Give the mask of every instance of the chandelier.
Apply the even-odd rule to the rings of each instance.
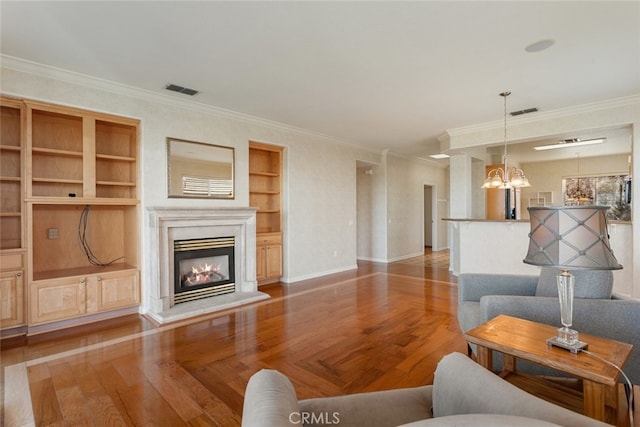
[[[576,180],[577,188],[575,192],[571,192],[568,196],[566,200],[565,205],[571,206],[592,205],[592,198],[588,195],[586,190],[581,189],[580,161],[580,153],[576,153],[577,157],[577,169],[578,171]],[[569,193],[569,191],[566,192]]]
[[[504,142],[503,163],[503,167],[490,170],[483,183],[482,188],[510,189],[512,188],[527,187],[531,186],[522,169],[509,166],[507,156],[507,116],[506,99],[512,92],[506,91],[498,94],[504,98]]]

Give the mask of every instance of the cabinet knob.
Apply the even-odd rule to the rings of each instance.
[[[85,282],[85,278],[81,278],[80,281],[80,283],[84,284]]]
[[[16,277],[21,277],[22,276],[22,272],[17,272],[16,275]]]
[[[100,277],[98,277],[97,280],[100,284],[102,282],[102,278]]]

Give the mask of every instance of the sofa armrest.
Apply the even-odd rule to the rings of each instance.
[[[537,276],[506,274],[496,274],[464,273],[459,275],[458,282],[458,298],[459,302],[470,301],[480,301],[481,296],[490,295],[526,295],[531,296],[535,295],[538,280]]]
[[[323,426],[358,427],[362,426],[375,427],[390,427],[432,417],[431,411],[432,405],[432,385],[418,387],[356,394],[333,397],[318,398],[303,400],[299,403],[301,412],[311,417],[324,417],[323,422],[313,422],[313,426]]]
[[[433,410],[435,418],[464,414],[499,414],[533,418],[569,427],[602,426],[608,425],[545,401],[517,388],[493,373],[487,370],[460,353],[451,353],[443,358],[439,363],[435,372],[433,391]]]
[[[291,419],[291,414],[296,414],[300,411],[295,390],[289,379],[283,374],[274,370],[263,369],[252,376],[246,386],[243,406],[242,427],[254,427],[271,426],[275,427],[300,425],[299,420]]]

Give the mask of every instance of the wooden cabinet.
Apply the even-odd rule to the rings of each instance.
[[[30,287],[30,326],[47,322],[63,320],[84,315],[86,312],[86,277],[70,277],[65,278],[33,282]]]
[[[25,324],[24,307],[24,279],[23,256],[20,252],[13,254],[4,254],[0,255],[0,264],[3,268],[0,271],[0,329],[7,329],[5,328],[20,326]]]
[[[137,269],[124,271],[106,272],[94,275],[69,277],[36,281],[31,285],[30,306],[30,324],[35,325],[56,321],[66,320],[91,314],[95,314],[138,305],[140,301],[140,294],[139,273]]]
[[[93,291],[95,288],[96,302],[96,311],[101,312],[133,306],[140,304],[140,291],[139,272],[136,270],[130,270],[98,275],[91,278],[89,288]],[[92,305],[89,309],[93,310]]]
[[[282,148],[266,144],[250,142],[249,147],[249,171],[250,205],[257,208],[256,230],[257,234],[256,274],[259,284],[276,281],[282,276],[282,196],[281,190],[282,186]]]
[[[256,277],[259,282],[264,283],[268,281],[277,281],[282,275],[282,240],[281,233],[263,233],[257,236],[256,249],[257,247],[256,266]]]

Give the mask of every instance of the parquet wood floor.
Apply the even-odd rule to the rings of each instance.
[[[398,263],[386,265],[364,262],[356,270],[290,285],[277,284],[259,288],[273,296],[269,300],[157,328],[143,317],[134,316],[58,333],[2,341],[2,366],[26,366],[35,426],[234,426],[240,424],[244,390],[249,377],[261,368],[277,369],[290,377],[300,398],[316,397],[428,384],[432,382],[435,366],[442,356],[453,351],[466,352],[466,344],[456,320],[457,291],[456,280],[446,270]]]

